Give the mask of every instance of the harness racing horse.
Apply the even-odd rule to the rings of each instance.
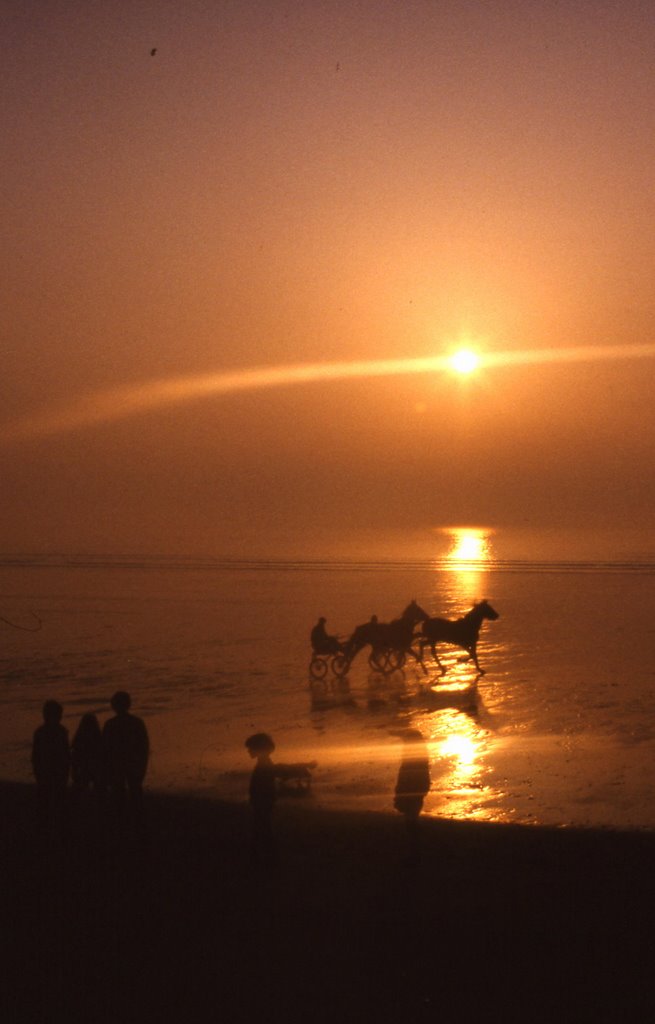
[[[408,654],[420,663],[427,675],[422,659],[422,651],[417,652],[412,646],[415,636],[414,631],[416,624],[426,619],[427,615],[414,599],[407,607],[399,618],[387,623],[380,623],[375,615],[368,623],[356,627],[346,646],[345,656],[349,666],[357,653],[369,643],[371,647],[369,661],[371,667],[386,674],[403,667]]]
[[[421,660],[425,646],[430,646],[431,652],[441,671],[442,675],[446,673],[446,669],[440,660],[436,648],[437,643],[447,643],[464,649],[473,661],[479,674],[484,674],[477,657],[477,644],[483,620],[497,620],[499,615],[485,599],[475,605],[467,614],[456,620],[449,620],[441,618],[427,618],[423,621],[419,636]]]

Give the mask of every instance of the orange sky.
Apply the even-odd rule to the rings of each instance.
[[[376,534],[429,537],[432,527],[465,521],[495,526],[654,526],[652,358],[490,366],[463,380],[446,372],[310,382],[300,385],[205,395],[58,432],[18,437],[14,425],[103,404],[94,396],[158,382],[309,363],[413,359],[445,355],[464,339],[484,352],[653,344],[654,21],[647,3],[377,2],[76,3],[27,1],[4,12],[0,44],[6,90],[2,110],[2,406],[0,410],[0,550],[236,554],[299,550],[330,553],[364,532],[373,555]]]

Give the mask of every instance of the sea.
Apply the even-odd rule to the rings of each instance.
[[[243,742],[256,730],[273,736],[278,762],[313,765],[310,799],[322,807],[393,813],[393,793],[407,727],[421,731],[430,757],[431,786],[423,812],[434,817],[566,827],[655,828],[655,558],[498,558],[488,531],[477,529],[451,530],[450,547],[435,559],[361,561],[35,555],[0,556],[0,778],[29,782],[31,739],[45,699],[59,699],[71,737],[85,712],[94,712],[102,723],[110,714],[109,701],[115,690],[127,690],[150,735],[151,753],[147,784],[152,790],[245,800],[251,765]],[[327,662],[323,679],[312,677],[309,632],[321,615],[329,632],[343,639],[375,613],[380,621],[394,620],[413,599],[432,616],[458,619],[484,597],[500,616],[482,624],[478,651],[482,675],[457,647],[440,647],[444,675],[426,650],[424,666],[409,659],[403,668],[384,674],[369,665],[366,648],[355,657],[346,677],[338,677]]]

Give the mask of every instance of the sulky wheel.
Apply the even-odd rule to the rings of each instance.
[[[348,673],[351,663],[349,658],[344,653],[338,653],[332,658],[331,665],[332,670],[335,675],[340,678],[344,677]]]
[[[402,669],[404,667],[406,659],[406,655],[404,651],[393,650],[388,652],[388,666],[386,670],[387,672],[391,672]]]
[[[318,680],[324,679],[328,671],[328,664],[327,659],[318,655],[314,654],[309,665],[309,671],[312,678]]]
[[[403,667],[405,663],[405,652],[389,649],[370,652],[369,660],[369,664],[376,670],[388,675]]]

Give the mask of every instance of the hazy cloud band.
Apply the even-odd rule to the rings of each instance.
[[[8,423],[0,430],[0,441],[5,444],[24,438],[55,435],[119,419],[197,398],[310,383],[324,383],[350,379],[437,373],[452,370],[449,354],[423,358],[303,364],[256,368],[237,371],[198,375],[146,382],[140,385],[107,390],[89,395],[58,411],[47,412]],[[655,358],[655,344],[617,346],[588,346],[479,353],[479,368],[556,363]]]

